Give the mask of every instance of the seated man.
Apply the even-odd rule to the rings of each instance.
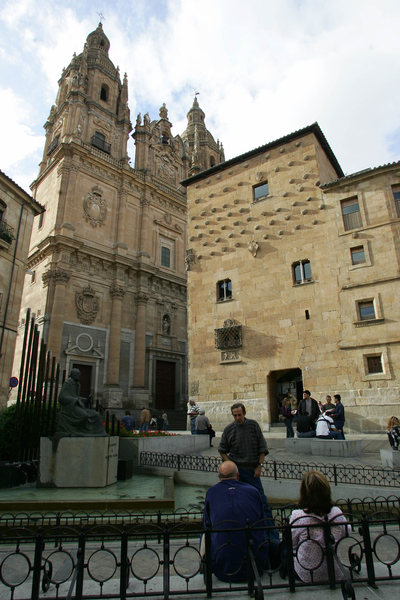
[[[338,431],[334,426],[334,422],[332,418],[326,412],[320,415],[317,421],[316,430],[316,437],[320,439],[336,439],[343,440],[344,438],[341,431]]]
[[[308,438],[316,436],[315,427],[314,423],[310,415],[298,415],[297,426],[297,438]]]
[[[105,431],[101,417],[97,411],[86,408],[85,403],[85,398],[80,397],[80,373],[79,369],[73,368],[70,375],[63,385],[58,400],[61,406],[61,411],[57,414],[56,435],[75,437],[87,437],[85,436],[99,437],[108,435]]]
[[[262,500],[259,492],[255,487],[239,481],[238,469],[232,461],[224,461],[219,468],[219,475],[220,482],[208,489],[205,500],[203,523],[204,527],[211,526],[212,530],[211,541],[211,549],[212,571],[221,581],[245,581],[247,577],[245,530],[247,518],[251,525],[262,527],[266,525]],[[256,530],[251,533],[254,544],[253,549],[255,560],[260,573],[267,565],[269,545],[266,532],[262,530]],[[205,536],[202,537],[201,553],[204,557],[205,549]],[[238,531],[220,531],[218,530],[233,529]]]

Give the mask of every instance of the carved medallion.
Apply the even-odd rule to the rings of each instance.
[[[83,201],[83,206],[84,214],[86,222],[90,221],[90,225],[94,228],[99,224],[99,227],[103,225],[106,218],[107,212],[107,205],[105,200],[101,197],[102,191],[97,185],[92,188],[92,192],[85,195]]]
[[[263,179],[263,173],[261,172],[257,172],[255,178],[257,182],[261,182]]]
[[[89,325],[93,323],[97,315],[99,308],[99,298],[95,296],[95,292],[89,285],[80,292],[77,291],[75,294],[75,299],[77,311],[77,315],[81,323],[84,324]]]

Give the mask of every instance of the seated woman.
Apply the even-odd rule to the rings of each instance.
[[[318,471],[310,471],[303,474],[300,490],[299,510],[293,510],[290,519],[292,526],[292,537],[294,556],[294,564],[296,573],[300,580],[306,583],[328,581],[328,573],[325,552],[325,541],[323,528],[314,525],[325,522],[325,515],[331,523],[331,532],[336,543],[350,532],[350,528],[341,510],[333,505],[329,483],[324,475]],[[338,581],[342,578],[341,571],[335,562],[335,576]]]
[[[97,411],[88,409],[84,404],[85,398],[80,397],[80,370],[75,368],[71,372],[70,376],[64,383],[59,396],[58,400],[61,406],[61,410],[57,415],[56,435],[60,436],[81,437],[93,436],[94,437],[109,436],[105,431],[101,417]]]
[[[393,416],[389,418],[387,426],[387,431],[389,442],[393,450],[399,450],[400,440],[400,421],[397,417]]]

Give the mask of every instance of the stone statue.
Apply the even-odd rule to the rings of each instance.
[[[57,416],[56,436],[85,437],[103,437],[108,435],[105,431],[101,417],[97,411],[86,408],[84,398],[80,397],[80,373],[79,369],[73,368],[70,375],[63,385],[58,400],[61,406],[61,409]]]
[[[170,323],[169,318],[165,315],[163,319],[162,325],[163,331],[163,335],[170,335]]]

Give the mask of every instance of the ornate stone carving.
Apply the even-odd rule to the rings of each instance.
[[[75,296],[75,300],[77,312],[77,315],[81,323],[84,324],[89,325],[93,323],[97,315],[99,308],[99,298],[95,295],[95,291],[89,286],[83,288],[81,292],[76,291]]]
[[[192,249],[188,249],[186,250],[185,263],[186,271],[188,271],[191,269],[191,265],[195,264],[195,257],[194,250]]]
[[[157,159],[157,176],[174,184],[176,183],[176,169],[167,156],[165,155]]]
[[[115,297],[121,299],[121,301],[123,297],[126,292],[126,288],[120,285],[113,283],[115,284],[112,284],[110,289],[110,293],[113,298]]]
[[[107,205],[106,201],[102,197],[102,190],[97,186],[92,187],[92,192],[85,195],[83,201],[83,206],[84,214],[86,222],[90,221],[90,224],[94,229],[98,224],[100,228],[103,225],[107,215]]]
[[[254,240],[251,240],[251,241],[248,246],[248,250],[252,253],[253,257],[256,257],[259,247],[258,243]]]
[[[239,349],[235,351],[229,351],[221,352],[221,363],[237,362],[241,361]]]
[[[171,328],[171,324],[169,315],[165,314],[163,317],[162,322],[162,332],[164,336],[169,336],[170,334]]]
[[[139,305],[146,305],[149,299],[149,296],[146,294],[142,292],[140,292],[135,295],[136,304]]]
[[[168,117],[168,111],[164,102],[161,108],[160,106],[159,112],[159,116],[164,119],[167,119]]]
[[[55,285],[65,285],[69,282],[70,274],[63,270],[57,267],[55,269],[47,271],[42,275],[42,280],[45,286],[50,284],[50,279],[54,281]]]
[[[261,172],[257,172],[255,178],[257,182],[261,182],[263,179],[263,173]]]

